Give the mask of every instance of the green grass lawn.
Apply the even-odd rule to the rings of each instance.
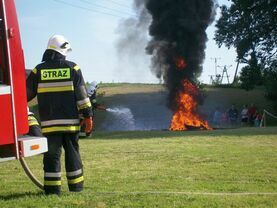
[[[63,173],[62,197],[53,196],[47,197],[27,179],[18,161],[0,163],[0,207],[116,207],[195,207],[277,207],[277,126],[267,128],[248,128],[208,131],[170,132],[166,131],[112,132],[96,132],[91,138],[80,140],[80,147],[84,165],[85,179],[85,190],[80,193],[70,193],[67,189],[65,175]],[[35,174],[42,180],[42,156],[35,156],[26,160]]]

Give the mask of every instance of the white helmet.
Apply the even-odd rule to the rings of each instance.
[[[95,81],[91,82],[87,87],[87,92],[88,96],[94,95],[93,94],[96,90],[98,87],[98,83]]]
[[[71,45],[65,37],[61,35],[53,35],[49,40],[48,42],[47,49],[50,49],[60,53],[61,54],[65,56],[66,56],[68,52],[72,51]]]
[[[94,81],[89,84],[94,87],[96,89],[98,89],[98,85],[97,81]]]

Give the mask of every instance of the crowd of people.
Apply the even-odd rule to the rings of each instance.
[[[262,115],[258,110],[254,104],[249,105],[251,106],[245,105],[244,105],[240,112],[237,108],[233,103],[230,108],[226,110],[222,109],[219,107],[216,108],[213,114],[212,121],[212,122],[215,127],[230,126],[254,126],[259,127],[262,119]]]

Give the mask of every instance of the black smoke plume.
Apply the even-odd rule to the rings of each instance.
[[[151,56],[151,71],[161,80],[163,80],[169,92],[168,106],[174,111],[176,107],[176,94],[183,90],[183,80],[186,79],[191,82],[195,83],[202,71],[202,64],[205,57],[204,51],[206,46],[207,36],[205,31],[208,26],[213,21],[215,12],[215,4],[214,0],[134,0],[133,7],[137,17],[132,17],[122,22],[119,26],[118,31],[120,31],[120,38],[117,44],[118,53],[121,58],[127,55],[132,61],[136,56],[140,56],[144,51],[138,49],[146,48],[146,52]],[[178,70],[176,66],[176,58],[185,58],[186,66],[184,70]]]
[[[214,20],[214,9],[215,5],[213,0],[144,0],[146,8],[151,15],[152,19],[149,29],[149,33],[152,38],[148,43],[146,49],[148,54],[152,55],[152,69],[158,77],[163,79],[169,91],[169,107],[174,110],[176,105],[175,101],[176,95],[183,87],[182,81],[185,79],[195,83],[202,70],[202,64],[205,57],[204,51],[206,46],[207,36],[205,31],[208,26]],[[176,64],[176,58],[185,58],[186,66],[184,70],[178,70]]]

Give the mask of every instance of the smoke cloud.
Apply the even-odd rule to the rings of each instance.
[[[151,55],[151,71],[161,80],[163,80],[169,92],[169,107],[174,110],[176,103],[175,96],[183,87],[183,80],[187,79],[191,82],[195,83],[202,71],[202,66],[205,55],[205,50],[207,38],[206,32],[206,28],[211,24],[214,19],[215,13],[215,2],[212,0],[134,0],[134,8],[136,12],[137,18],[131,18],[123,22],[119,27],[122,35],[120,40],[117,45],[119,54],[130,54],[135,55],[138,48],[144,47],[144,53]],[[176,64],[177,59],[185,59],[185,70],[178,70]]]
[[[119,57],[130,54],[135,55],[139,55],[142,51],[145,55],[145,51],[144,49],[148,41],[147,35],[148,33],[148,28],[150,24],[151,20],[151,16],[150,15],[146,9],[144,3],[144,1],[140,0],[135,0],[133,4],[133,8],[135,11],[135,16],[133,16],[121,22],[120,23],[117,29],[117,32],[120,36],[118,41],[116,45],[119,56]],[[138,49],[143,48],[143,51]]]
[[[147,44],[147,51],[152,57],[152,68],[156,75],[163,78],[169,91],[169,105],[173,110],[176,105],[175,100],[176,94],[183,86],[182,82],[185,78],[192,82],[196,81],[202,71],[202,64],[205,57],[204,50],[206,46],[207,36],[205,31],[209,24],[211,24],[214,18],[214,0],[162,0],[158,1],[154,0],[146,0],[145,3],[146,7],[152,18],[151,24],[149,28],[149,32],[152,37],[151,41]],[[178,70],[176,66],[176,58],[183,58],[186,62],[186,66],[184,70]]]
[[[148,12],[145,7],[144,0],[135,0],[133,3],[134,16],[133,16],[120,22],[118,27],[116,31],[119,37],[116,43],[117,54],[119,63],[118,64],[118,69],[116,70],[117,75],[124,77],[126,77],[129,82],[134,82],[138,81],[140,82],[144,82],[150,81],[145,78],[151,77],[151,73],[145,69],[149,68],[150,62],[150,57],[145,53],[145,48],[150,38],[148,34],[148,30],[151,20],[151,16]],[[146,73],[146,71],[150,73]],[[152,78],[153,81],[153,75]]]

